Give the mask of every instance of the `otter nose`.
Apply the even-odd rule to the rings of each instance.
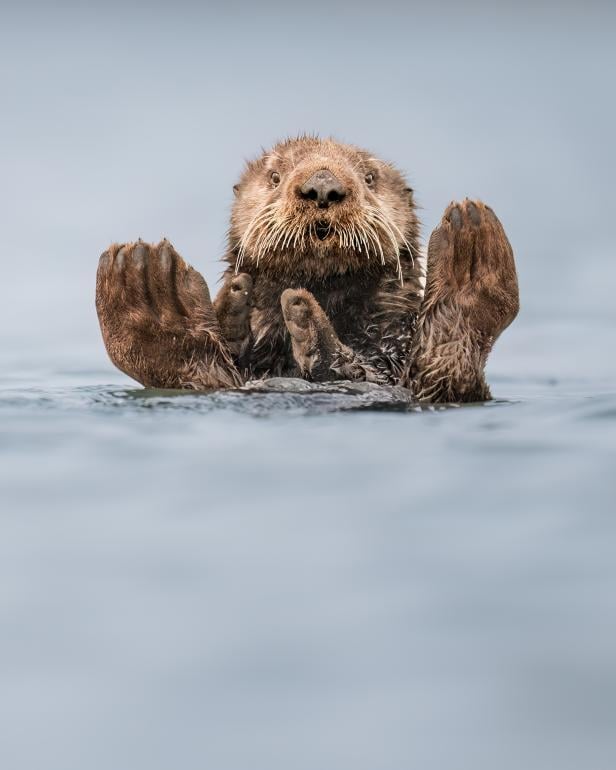
[[[300,197],[307,200],[312,200],[316,201],[319,208],[328,208],[331,204],[339,202],[343,200],[346,194],[346,190],[336,176],[326,169],[322,169],[313,174],[299,189]]]

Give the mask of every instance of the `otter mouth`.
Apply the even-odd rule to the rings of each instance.
[[[315,228],[317,237],[321,241],[325,240],[333,233],[332,229],[330,225],[327,221],[321,220],[316,224]]]

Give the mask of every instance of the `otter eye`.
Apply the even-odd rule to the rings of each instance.
[[[368,186],[372,186],[374,182],[374,175],[371,173],[367,173],[365,176],[365,181]]]
[[[271,173],[270,178],[273,185],[276,186],[280,183],[281,179],[280,174],[275,171]]]

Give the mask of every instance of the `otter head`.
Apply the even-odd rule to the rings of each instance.
[[[247,166],[235,189],[236,197],[232,212],[230,232],[230,259],[235,260],[236,270],[256,270],[296,276],[322,277],[359,271],[396,272],[402,279],[404,261],[411,263],[416,247],[418,225],[411,190],[400,173],[392,166],[353,146],[311,137],[302,137],[280,143]]]

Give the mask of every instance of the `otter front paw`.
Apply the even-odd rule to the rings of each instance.
[[[241,379],[224,344],[206,283],[200,274],[184,262],[168,241],[164,240],[156,246],[141,242],[111,246],[100,258],[97,275],[96,304],[103,338],[111,360],[125,373],[149,387],[208,389],[241,385]]]
[[[214,305],[223,336],[230,351],[236,360],[240,359],[246,351],[250,343],[250,314],[252,306],[253,282],[250,274],[243,273],[231,277],[221,289],[215,301]]]
[[[425,304],[443,300],[458,306],[468,318],[471,326],[485,338],[486,344],[490,346],[503,330],[514,320],[519,308],[518,284],[513,252],[503,228],[492,209],[481,202],[467,199],[461,203],[452,203],[446,210],[439,226],[433,231],[428,248],[428,275]]]
[[[452,203],[447,209],[440,224],[433,232],[428,247],[428,269],[426,289],[408,366],[401,383],[412,388],[418,399],[438,402],[479,401],[490,399],[490,392],[484,377],[484,367],[494,341],[516,316],[519,306],[517,277],[512,249],[501,225],[492,209],[480,202],[467,200],[462,203]]]
[[[315,379],[327,379],[333,376],[329,371],[335,349],[340,345],[334,330],[321,307],[309,291],[286,289],[281,296],[281,303],[284,321],[291,338],[293,356],[303,377]]]
[[[351,349],[340,341],[331,323],[315,298],[309,291],[286,289],[281,296],[282,313],[291,338],[293,355],[303,377],[318,381],[341,379],[360,380],[380,382],[382,378],[370,365],[366,363]]]

